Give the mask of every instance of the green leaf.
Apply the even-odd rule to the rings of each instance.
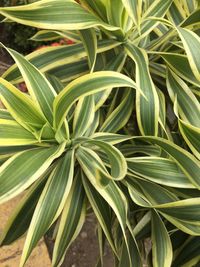
[[[15,121],[11,120],[4,119],[0,119],[0,146],[20,146],[25,145],[34,144],[38,143],[38,141],[34,136],[33,134],[32,134]]]
[[[62,211],[65,204],[72,185],[74,169],[74,149],[66,152],[65,156],[59,160],[55,168],[52,172],[45,186],[34,212],[29,229],[27,235],[22,255],[20,266],[24,266],[25,263],[31,253],[33,249],[41,238],[53,223],[58,217]]]
[[[197,25],[199,24],[200,8],[198,8],[188,16],[181,25],[182,27],[193,26]],[[190,1],[190,5],[191,3],[193,1]]]
[[[139,175],[141,177],[150,181],[163,185],[180,188],[194,188],[194,186],[176,163],[171,159],[164,158],[158,157],[154,157],[150,156],[152,157],[140,157],[126,158],[127,162],[129,171],[137,176]]]
[[[116,0],[114,6],[112,0],[108,0],[106,4],[107,14],[107,16],[109,24],[116,26],[120,28],[122,28],[122,21],[123,5],[121,0]],[[120,29],[117,33],[116,31],[115,34],[119,34],[123,36],[123,35]]]
[[[170,53],[161,53],[162,58],[164,58],[164,59],[172,70],[183,79],[199,87],[200,86],[200,82],[194,75],[191,69],[187,56],[183,55],[176,54]]]
[[[87,51],[88,59],[88,63],[90,68],[90,72],[94,72],[93,71],[95,64],[97,53],[97,38],[94,30],[92,29],[88,29],[80,31],[80,36],[86,51]]]
[[[38,71],[30,62],[26,60],[23,56],[11,49],[9,49],[4,46],[3,46],[9,53],[12,56],[16,63],[22,75],[27,87],[29,93],[33,101],[38,105],[48,121],[52,124],[53,120],[53,116],[52,112],[53,108],[53,101],[56,95],[56,93],[54,89],[43,74]]]
[[[173,267],[180,266],[194,266],[199,262],[200,258],[200,237],[191,237],[189,236],[186,240],[181,246],[178,250],[175,256],[175,258],[173,262]]]
[[[188,145],[195,156],[200,160],[200,128],[196,127],[193,126],[179,119],[179,128],[182,135],[184,139]]]
[[[170,155],[177,163],[181,169],[189,179],[194,186],[198,188],[200,188],[200,181],[199,177],[200,171],[200,165],[198,160],[191,154],[182,148],[176,145],[170,141],[164,140],[166,139],[151,137],[137,137],[137,139],[139,139],[150,142],[152,144],[158,145],[160,147]]]
[[[120,180],[124,178],[127,172],[127,166],[126,161],[122,153],[116,148],[112,145],[102,141],[91,139],[84,141],[82,145],[86,144],[98,146],[101,150],[105,153],[109,160],[109,165],[111,169],[111,175],[108,176],[108,178],[116,180]]]
[[[147,55],[145,51],[135,46],[130,44],[126,44],[126,49],[127,53],[134,61],[136,65],[136,82],[138,86],[144,94],[146,98],[141,95],[139,91],[136,91],[136,112],[138,124],[140,130],[143,135],[157,135],[158,129],[159,105],[159,101],[156,89],[149,72],[148,63],[148,59]]]
[[[130,225],[128,223],[128,230],[127,245],[125,241],[123,241],[121,254],[119,264],[118,266],[121,267],[127,266],[128,267],[137,266],[139,267],[144,265],[142,265],[141,254],[140,256],[138,245],[133,234],[133,232]]]
[[[152,209],[152,224],[151,222],[152,230],[152,246],[153,262],[153,266],[158,267],[162,266],[165,267],[171,266],[173,254],[172,253],[172,247],[169,235],[165,226],[159,215],[154,211]]]
[[[105,187],[100,186],[92,180],[90,176],[88,176],[88,173],[83,169],[84,172],[87,177],[93,186],[96,190],[105,200],[113,210],[115,214],[117,217],[119,223],[124,234],[125,236],[125,230],[127,218],[127,201],[123,193],[117,185],[116,183],[111,180],[110,180],[109,184]]]
[[[85,75],[75,80],[65,87],[59,95],[55,98],[54,105],[54,112],[55,116],[54,121],[54,128],[59,129],[62,124],[64,119],[73,103],[78,99],[83,96],[87,96],[107,89],[110,87],[124,87],[126,86],[136,88],[136,86],[133,80],[125,76],[125,75],[110,71],[101,71]]]
[[[2,101],[6,107],[13,118],[26,129],[36,133],[37,130],[41,129],[44,124],[46,123],[45,119],[43,115],[40,111],[35,103],[28,96],[21,92],[15,87],[4,79],[0,78],[0,97]]]
[[[61,218],[55,243],[53,254],[52,265],[53,267],[58,266],[62,263],[66,252],[70,245],[72,243],[79,233],[85,220],[86,211],[86,207],[85,194],[79,175],[76,175],[74,182],[67,199],[65,203],[64,209]]]
[[[78,34],[76,32],[72,31],[61,31],[45,30],[41,30],[37,32],[36,33],[35,35],[31,37],[31,40],[36,41],[50,41],[59,39],[64,38],[66,38],[75,42],[80,42],[80,38]]]
[[[67,72],[63,69],[65,65],[69,64],[67,70],[67,71],[74,66],[76,69],[83,58],[87,56],[87,53],[82,43],[78,44],[61,46],[55,47],[48,47],[37,50],[29,54],[25,58],[38,69],[42,72],[48,72],[57,76],[55,73],[64,72],[66,76]],[[23,80],[21,76],[19,70],[15,64],[4,73],[2,77],[9,81],[13,83],[17,83]],[[101,53],[109,50],[120,45],[120,43],[116,41],[107,39],[98,41],[97,46],[97,53]]]
[[[55,76],[51,74],[47,74],[46,72],[45,76],[51,84],[55,90],[57,94],[58,93],[64,88],[64,87],[63,83]]]
[[[128,121],[130,117],[134,107],[133,103],[134,99],[134,94],[133,90],[129,89],[128,89],[124,95],[124,96],[121,102],[114,110],[106,119],[102,126],[101,125],[100,131],[105,132],[109,132],[109,133],[113,132],[115,133],[116,132],[125,126]]]
[[[49,148],[38,148],[26,150],[21,152],[17,153],[7,160],[0,168],[0,204],[12,198],[20,193],[30,186],[34,182],[49,168],[54,159],[58,158],[63,152],[65,148],[65,142],[59,146],[53,146]],[[16,166],[20,166],[20,167],[16,169]]]
[[[125,6],[126,10],[132,19],[135,25],[138,25],[140,21],[141,17],[142,1],[140,0],[134,0],[136,1],[128,0],[122,0],[123,5]]]
[[[76,137],[82,136],[85,133],[92,123],[94,119],[95,113],[95,109],[94,96],[92,95],[84,97],[83,97],[79,100],[75,110],[73,122],[73,136]]]
[[[124,142],[132,138],[133,137],[123,135],[110,133],[106,132],[97,132],[93,134],[90,138],[101,141],[112,144],[113,145],[123,142]]]
[[[48,71],[49,75],[53,75],[54,76],[58,79],[65,85],[70,82],[79,77],[85,74],[89,73],[89,69],[87,60],[85,59],[81,59],[83,60],[72,62],[67,64],[63,64]],[[59,90],[58,94],[60,92]]]
[[[98,191],[94,189],[94,188],[85,176],[82,173],[82,180],[87,197],[100,225],[103,230],[106,237],[114,253],[117,255],[117,253],[114,242],[112,234],[111,222],[112,218],[110,208],[108,204],[104,199],[98,192]]]
[[[76,152],[76,157],[81,167],[87,176],[93,184],[97,184],[102,187],[103,187],[107,186],[109,182],[112,177],[107,170],[103,162],[96,152],[95,154],[95,152],[93,150],[81,146],[81,147],[78,148]]]
[[[152,183],[142,181],[128,180],[129,186],[128,185],[130,195],[132,199],[137,205],[148,208],[155,209],[169,221],[179,229],[182,231],[191,235],[200,235],[199,224],[200,226],[200,215],[199,210],[200,198],[198,197],[194,198],[190,198],[182,200],[177,200],[177,197],[169,191],[163,188]]]
[[[14,119],[6,109],[0,109],[0,119],[7,120],[14,120]]]
[[[199,127],[200,127],[200,108],[199,103],[197,99],[185,82],[182,81],[177,75],[170,71],[168,71],[167,76],[167,87],[170,97],[173,102],[175,102],[175,98],[177,97],[178,111],[182,119],[186,122],[188,122],[194,126]]]
[[[191,67],[193,73],[197,80],[200,81],[200,64],[198,60],[198,59],[200,56],[200,38],[197,34],[190,30],[181,28],[182,27],[178,27],[177,30],[182,41],[185,49],[185,51],[188,57],[189,63]]]
[[[152,1],[152,3],[148,8],[143,15],[141,19],[140,32],[139,32],[140,34],[143,38],[151,32],[159,23],[158,21],[154,20],[151,19],[151,17],[158,18],[162,18],[164,17],[173,1],[174,0],[154,0],[156,1]],[[148,19],[149,17],[150,19]]]
[[[0,7],[0,13],[7,18],[19,23],[30,26],[35,27],[42,29],[58,30],[77,30],[90,28],[96,26],[100,26],[108,30],[113,31],[119,28],[106,24],[97,17],[90,13],[84,9],[79,4],[72,0],[42,0],[36,2],[32,4],[22,6],[12,7]]]
[[[102,19],[102,20],[107,21],[106,12],[106,2],[103,0],[96,1],[84,0],[80,0],[79,2],[88,10]]]
[[[183,7],[180,3],[179,1],[173,1],[173,3],[172,3],[168,13],[167,12],[167,17],[173,24],[178,25],[182,23],[180,22],[183,22],[186,17],[186,13],[183,8]]]

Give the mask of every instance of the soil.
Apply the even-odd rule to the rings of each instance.
[[[99,258],[99,252],[98,241],[96,233],[96,222],[94,218],[95,217],[91,218],[87,218],[85,223],[81,232],[77,238],[72,244],[67,253],[64,261],[61,267],[93,267],[96,265],[97,261]],[[113,267],[113,257],[111,252],[107,247],[105,251],[104,260],[104,266],[107,267]],[[53,249],[54,242],[50,239],[46,237],[45,239],[50,256],[51,258]]]

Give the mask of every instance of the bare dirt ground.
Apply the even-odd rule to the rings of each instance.
[[[99,257],[99,251],[97,237],[95,231],[96,233],[96,225],[94,217],[92,218],[87,219],[79,236],[78,237],[73,243],[69,249],[69,250],[62,265],[62,267],[94,267],[96,264]],[[104,266],[107,267],[113,267],[113,258],[111,252],[107,249],[106,249],[104,257]],[[52,254],[53,246],[53,241],[52,241],[47,238],[46,239],[46,243],[49,250],[50,254]]]

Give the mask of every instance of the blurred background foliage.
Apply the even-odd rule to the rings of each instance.
[[[14,49],[23,54],[25,54],[29,53],[34,50],[39,46],[41,45],[48,44],[47,42],[36,42],[29,39],[38,31],[34,28],[30,27],[12,22],[8,22],[6,23],[1,23],[0,26],[0,41],[4,43],[7,46]],[[36,0],[1,0],[0,2],[0,6],[7,6],[20,5],[32,3],[38,1]],[[0,17],[1,22],[3,19],[3,17]]]

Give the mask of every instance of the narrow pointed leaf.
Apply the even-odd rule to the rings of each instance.
[[[77,175],[74,181],[69,195],[65,203],[64,209],[62,214],[56,238],[55,245],[53,253],[52,266],[54,267],[58,266],[63,261],[65,254],[71,243],[72,243],[79,233],[85,220],[86,210],[85,193],[79,175]]]
[[[9,120],[14,120],[14,118],[12,117],[8,111],[9,110],[4,109],[0,109],[0,119]]]
[[[150,156],[152,157],[138,157],[128,158],[127,161],[128,167],[130,172],[134,174],[138,175],[148,180],[159,184],[173,187],[188,188],[194,188],[194,186],[190,181],[188,178],[174,161],[170,159],[158,157],[154,157]]]
[[[80,38],[78,34],[74,31],[61,31],[45,30],[41,30],[37,32],[35,33],[37,34],[33,34],[35,35],[31,37],[31,40],[38,41],[48,41],[55,40],[63,38],[66,38],[72,41],[76,42],[80,42]]]
[[[142,1],[140,0],[132,1],[134,0],[122,0],[123,5],[125,6],[126,10],[129,14],[136,26],[137,24],[138,26],[141,17]]]
[[[97,183],[95,183],[94,179],[91,179],[91,177],[86,168],[85,169],[82,163],[81,166],[82,167],[85,174],[91,183],[97,191],[105,200],[108,203],[115,213],[117,217],[123,232],[125,233],[125,229],[127,217],[127,203],[126,199],[124,195],[117,185],[111,179],[105,188],[101,186]],[[79,161],[81,160],[79,159],[78,159]]]
[[[175,74],[170,71],[168,71],[167,76],[167,85],[168,91],[172,101],[175,102],[175,98],[177,97],[178,111],[182,119],[186,122],[188,122],[194,126],[199,127],[200,127],[200,107],[199,103],[197,99],[185,82],[184,82]]]
[[[109,160],[109,164],[111,169],[111,175],[112,179],[119,180],[123,179],[125,176],[127,172],[127,165],[124,157],[122,153],[116,148],[112,145],[98,140],[91,139],[87,141],[86,142],[86,143],[95,145],[97,146],[105,153]]]
[[[109,243],[114,253],[117,254],[113,239],[111,226],[110,221],[111,223],[112,218],[108,203],[107,203],[101,195],[95,189],[84,175],[82,175],[82,179],[85,191],[91,205],[99,223],[100,224]]]
[[[126,44],[126,50],[128,54],[134,61],[136,65],[136,82],[138,86],[144,94],[146,98],[141,95],[139,91],[136,91],[136,103],[137,107],[136,111],[138,124],[140,130],[143,135],[157,135],[158,129],[159,105],[159,101],[156,89],[149,72],[147,55],[145,51],[131,44]]]
[[[76,1],[70,0],[42,0],[36,2],[32,4],[22,6],[14,7],[0,7],[0,13],[7,18],[19,23],[30,26],[35,27],[42,29],[58,30],[74,30],[85,29],[90,28],[96,26],[100,26],[112,31],[118,28],[105,23],[98,18],[81,7]]]
[[[179,119],[179,128],[182,135],[184,139],[196,157],[200,160],[200,129],[199,127],[195,127]]]
[[[77,79],[64,88],[62,92],[55,98],[54,105],[54,111],[55,115],[54,122],[54,127],[58,129],[61,127],[62,123],[70,108],[75,101],[81,97],[93,94],[107,89],[110,87],[124,87],[126,86],[136,88],[134,81],[122,74],[117,73],[110,71],[101,71],[82,76],[82,77]]]
[[[130,89],[129,89],[123,99],[120,104],[108,117],[103,124],[100,129],[100,131],[105,132],[112,132],[114,133],[121,129],[128,121],[130,117],[134,107],[133,100],[134,102],[134,92]]]
[[[56,68],[60,71],[64,71],[63,66],[68,64],[76,67],[77,68],[80,63],[80,60],[87,56],[87,53],[82,43],[78,44],[53,47],[47,47],[33,52],[26,56],[25,58],[38,69],[42,72],[47,72],[54,74]],[[9,81],[13,83],[17,83],[23,80],[19,70],[15,64],[4,73],[2,77]],[[98,41],[97,46],[97,53],[101,53],[112,49],[120,45],[120,43],[116,41],[107,39]],[[62,67],[59,69],[60,65]]]
[[[84,46],[87,53],[88,59],[88,63],[90,68],[90,72],[94,72],[93,71],[95,64],[97,53],[97,38],[94,29],[86,29],[88,30],[84,30],[80,31],[80,35]]]
[[[171,69],[178,75],[183,79],[199,87],[200,86],[200,82],[194,75],[191,69],[187,56],[183,55],[176,54],[170,53],[162,53],[161,55],[168,64],[170,68]]]
[[[0,146],[18,146],[25,145],[34,144],[38,143],[38,141],[34,136],[33,134],[32,134],[16,122],[12,120],[0,119]]]
[[[143,15],[141,19],[140,32],[143,38],[144,37],[150,33],[158,24],[159,22],[155,20],[148,19],[148,17],[162,18],[164,17],[173,1],[174,0],[154,0],[156,1],[152,1],[152,3]]]
[[[14,119],[25,128],[32,131],[36,131],[36,129],[38,129],[42,128],[43,124],[45,124],[45,119],[35,103],[28,96],[21,92],[15,87],[4,79],[0,78],[0,97],[2,101]]]
[[[200,64],[198,60],[198,59],[200,56],[200,37],[195,33],[190,30],[181,28],[182,27],[178,27],[177,30],[182,41],[187,55],[188,57],[189,63],[191,67],[193,73],[197,80],[200,81]]]
[[[21,266],[23,266],[35,246],[55,220],[56,220],[62,211],[68,196],[70,190],[72,185],[74,168],[74,150],[69,150],[62,159],[60,159],[55,168],[52,172],[46,184],[36,207],[33,216],[28,232],[25,243],[22,255],[21,262]]]
[[[172,255],[172,247],[169,235],[165,226],[159,215],[154,211],[152,211],[152,224],[151,222],[152,228],[152,246],[153,262],[153,266],[158,267],[162,266],[165,267],[171,266],[173,253]]]
[[[79,147],[77,151],[76,152],[76,156],[78,161],[81,166],[81,167],[87,176],[93,184],[97,184],[102,187],[103,187],[107,186],[109,182],[112,177],[107,170],[103,162],[96,152],[88,148],[83,147]]]
[[[132,138],[132,137],[122,135],[118,134],[103,132],[96,132],[90,137],[93,139],[101,141],[112,144],[113,145],[123,142],[124,142]]]
[[[63,152],[66,144],[63,144],[59,146],[54,146],[50,148],[37,148],[24,151],[18,153],[13,156],[4,163],[0,168],[0,204],[12,198],[20,193],[30,186],[34,182],[44,173],[51,164],[53,160],[60,156]],[[21,167],[16,170],[16,166],[20,166]]]
[[[198,188],[200,188],[200,164],[198,160],[191,154],[182,148],[176,145],[170,141],[164,140],[166,139],[151,137],[138,137],[138,139],[145,140],[153,144],[157,145],[167,152],[177,163],[181,169],[190,180],[193,185]]]
[[[93,122],[95,114],[95,109],[94,96],[92,95],[88,96],[87,96],[80,99],[76,107],[74,115],[73,126],[73,136],[75,137],[79,137],[83,135]]]
[[[173,262],[173,267],[182,265],[186,267],[186,266],[190,265],[190,266],[194,265],[198,263],[200,258],[200,237],[198,236],[196,237],[188,237],[184,243],[180,248],[177,253]]]
[[[14,59],[19,69],[26,84],[28,90],[31,97],[38,105],[48,121],[52,124],[53,120],[53,116],[52,112],[53,108],[53,101],[56,95],[56,93],[54,89],[49,82],[42,73],[40,73],[38,69],[37,69],[28,61],[21,55],[17,52],[11,49],[4,47]]]

